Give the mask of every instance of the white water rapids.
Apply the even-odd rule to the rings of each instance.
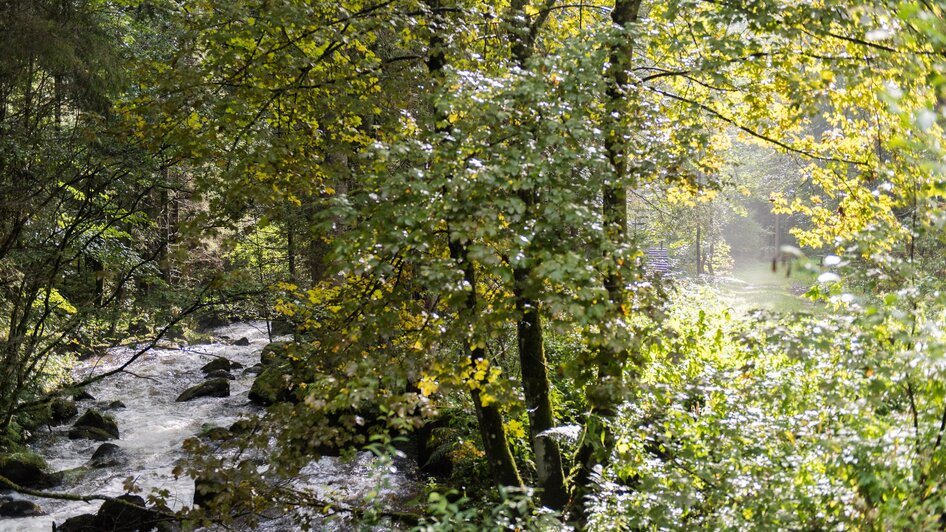
[[[192,505],[194,482],[190,477],[175,479],[172,472],[176,462],[184,456],[181,445],[185,439],[197,435],[205,424],[228,427],[242,415],[250,412],[261,413],[262,409],[249,403],[247,397],[255,375],[232,370],[231,395],[225,398],[204,397],[180,403],[174,401],[184,389],[204,381],[201,366],[217,357],[223,357],[248,367],[258,363],[261,350],[269,341],[264,321],[235,324],[210,331],[219,341],[206,345],[186,346],[179,349],[155,349],[145,354],[128,369],[136,375],[122,373],[93,384],[87,389],[96,399],[77,402],[80,415],[90,406],[114,416],[118,423],[121,439],[112,441],[129,454],[128,465],[96,469],[71,484],[67,483],[50,490],[82,494],[122,495],[125,478],[135,477],[145,496],[154,488],[169,490],[171,497],[169,501],[174,509]],[[323,458],[304,468],[304,488],[339,501],[360,501],[380,487],[379,497],[393,501],[403,501],[413,496],[417,489],[408,463],[401,461],[383,471],[378,471],[377,462],[369,453],[359,453],[354,461],[345,462],[332,458]],[[52,472],[84,466],[101,442],[67,439],[71,422],[60,427],[38,429],[30,447],[48,460]],[[35,498],[15,495],[38,503],[47,514],[43,516],[0,520],[0,532],[51,531],[53,522],[60,523],[72,516],[96,512],[100,504]],[[118,366],[135,352],[130,348],[115,348],[104,358],[84,361],[75,372],[80,378]],[[259,530],[294,530],[288,517],[262,524]],[[345,529],[356,525],[339,520],[330,527]],[[240,347],[230,343],[244,337],[250,341],[249,346]],[[126,408],[108,409],[109,402],[121,400]],[[379,486],[382,476],[385,486]]]

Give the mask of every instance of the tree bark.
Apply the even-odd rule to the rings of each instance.
[[[517,337],[523,391],[529,418],[530,442],[534,457],[537,485],[540,491],[540,500],[544,506],[557,510],[564,508],[568,499],[560,449],[557,442],[542,434],[555,427],[554,413],[551,401],[546,357],[544,349],[540,300],[532,294],[536,291],[529,283],[534,266],[527,248],[522,264],[514,269],[514,284],[513,289],[518,316]],[[511,25],[512,53],[519,67],[525,70],[534,51],[534,42],[537,26],[522,25],[520,21],[529,21],[530,17],[525,12],[526,1],[518,0],[512,6],[514,19]],[[537,191],[530,187],[518,191],[519,196],[527,206],[528,211],[535,216],[539,199]]]
[[[479,389],[471,389],[471,396],[486,457],[494,481],[501,486],[523,486],[515,461],[509,446],[501,411],[495,403],[484,404]],[[476,272],[465,245],[460,241],[450,236],[448,245],[451,258],[460,266],[466,283],[470,288],[462,313],[468,319],[475,321],[478,315]],[[429,74],[437,81],[442,81],[446,57],[444,47],[447,41],[437,32],[442,30],[442,18],[438,13],[440,6],[439,0],[428,0],[428,5],[433,12],[427,65]],[[483,347],[474,347],[468,339],[464,339],[464,349],[472,365],[487,357]],[[446,117],[438,116],[437,121],[443,123]]]
[[[598,382],[587,390],[587,397],[590,408],[575,459],[575,483],[571,505],[579,521],[586,520],[584,501],[591,488],[591,474],[595,465],[608,463],[613,439],[609,424],[624,396],[626,362],[630,354],[624,349],[616,350],[605,345],[597,352]],[[619,249],[626,243],[628,217],[626,188],[630,177],[630,169],[625,153],[623,117],[626,113],[625,106],[629,85],[628,72],[631,66],[633,41],[629,38],[616,43],[610,51],[610,65],[607,73],[609,86],[607,91],[609,123],[606,130],[605,147],[613,175],[602,191],[602,217],[606,236],[614,249]],[[605,275],[604,284],[608,294],[611,312],[623,312],[624,283],[618,264],[613,264]],[[638,19],[641,0],[615,0],[611,15],[613,24],[625,30]]]

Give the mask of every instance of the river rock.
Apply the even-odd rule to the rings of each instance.
[[[97,516],[93,514],[83,514],[66,519],[63,523],[62,523],[54,527],[55,532],[100,532],[100,528],[98,526]]]
[[[260,364],[256,364],[256,365],[246,368],[242,371],[243,375],[257,375],[263,371],[264,367]]]
[[[238,346],[244,347],[250,345],[250,341],[245,337],[241,337],[241,338],[235,341],[233,345]]]
[[[120,400],[115,400],[111,402],[107,405],[107,409],[111,410],[118,409],[122,409],[126,408],[126,405]]]
[[[102,468],[120,466],[128,463],[128,458],[127,454],[122,448],[115,444],[111,443],[102,443],[96,450],[91,457],[90,462],[91,467],[96,468]]]
[[[65,398],[57,397],[50,402],[50,415],[49,424],[54,426],[64,424],[70,419],[78,414],[78,409],[75,400]]]
[[[223,379],[234,380],[235,378],[231,373],[226,370],[222,369],[218,369],[207,373],[205,376],[206,379],[225,378]]]
[[[100,441],[105,441],[109,439],[119,439],[119,432],[117,423],[113,417],[109,415],[103,414],[93,409],[88,409],[75,423],[69,433],[69,439],[78,439],[85,438]]]
[[[259,420],[255,418],[241,418],[232,424],[229,428],[229,432],[236,435],[249,433],[255,431],[259,424]]]
[[[0,517],[6,517],[17,518],[43,515],[44,513],[40,506],[30,501],[20,499],[16,499],[0,504]]]
[[[103,503],[97,514],[96,519],[99,529],[112,531],[125,530],[149,531],[156,528],[161,529],[166,527],[168,523],[168,518],[146,507],[144,499],[139,496],[126,494],[118,497],[114,500],[110,500]],[[130,503],[136,507],[129,506]]]
[[[53,487],[61,482],[61,475],[52,474],[48,473],[48,466],[43,458],[33,453],[25,452],[19,452],[6,455],[0,455],[0,475],[21,486],[29,488],[42,489]]]
[[[222,441],[230,439],[234,436],[227,428],[218,426],[208,426],[201,430],[201,436],[213,441]]]
[[[207,373],[218,370],[223,370],[228,371],[231,367],[231,362],[227,359],[222,357],[218,357],[204,365],[201,369],[204,373]]]
[[[85,390],[81,389],[73,392],[73,399],[76,401],[91,400],[95,400],[95,397]]]
[[[215,378],[203,382],[185,390],[176,400],[178,402],[185,402],[200,397],[228,397],[230,394],[230,387],[229,380],[224,378]]]
[[[170,519],[151,509],[146,508],[144,499],[138,496],[126,494],[103,503],[96,515],[86,514],[68,519],[54,528],[58,532],[97,532],[108,531],[139,532],[155,530],[170,530]]]
[[[293,387],[290,376],[276,367],[268,367],[256,377],[251,387],[248,397],[250,401],[263,406],[268,406],[276,403],[289,401],[293,399],[292,391]]]
[[[272,342],[266,345],[261,352],[260,358],[261,364],[265,366],[277,362],[286,358],[286,352],[290,345],[290,342],[281,342]]]

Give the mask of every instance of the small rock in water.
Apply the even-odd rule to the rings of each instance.
[[[117,423],[113,417],[101,413],[92,409],[88,409],[75,423],[69,433],[69,439],[79,439],[84,438],[102,441],[119,438],[119,432]]]
[[[205,376],[206,379],[223,378],[230,380],[234,380],[236,378],[226,370],[222,369],[218,369],[207,373]]]
[[[246,375],[251,374],[256,375],[262,372],[265,368],[260,364],[256,364],[256,365],[243,369],[243,374]]]
[[[250,345],[250,341],[245,337],[241,337],[241,338],[235,341],[234,344],[236,346],[248,346]]]
[[[73,399],[76,401],[89,400],[93,400],[96,398],[90,394],[90,393],[83,389],[77,391],[73,393]]]
[[[90,460],[90,465],[94,468],[101,468],[125,465],[128,461],[127,455],[123,449],[117,445],[112,443],[103,443],[93,454]]]
[[[126,408],[126,405],[120,400],[115,400],[111,402],[107,405],[107,409],[121,409]]]
[[[0,516],[5,517],[17,518],[43,515],[44,513],[41,507],[35,503],[25,500],[11,500],[0,505]]]
[[[206,373],[218,370],[228,370],[232,368],[232,363],[227,359],[222,357],[218,357],[206,364],[200,370]]]
[[[228,397],[230,394],[230,387],[229,380],[224,378],[216,378],[205,381],[186,390],[175,400],[178,402],[185,402],[200,397]]]

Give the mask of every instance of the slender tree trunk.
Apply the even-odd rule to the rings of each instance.
[[[590,408],[575,459],[575,486],[571,503],[578,520],[585,521],[584,500],[590,491],[594,465],[608,463],[613,440],[609,424],[624,396],[626,362],[631,355],[624,349],[615,349],[605,346],[598,351],[598,382],[588,388],[587,397]],[[610,117],[605,136],[605,146],[613,175],[602,191],[602,216],[605,232],[614,249],[620,249],[627,241],[628,214],[626,188],[631,177],[623,140],[625,123],[627,91],[629,84],[627,72],[631,66],[633,43],[628,37],[611,48],[608,75],[608,112],[605,116]],[[610,301],[611,312],[623,312],[624,282],[617,263],[606,272],[604,284]],[[610,16],[616,26],[626,29],[637,20],[642,0],[616,0]]]
[[[701,276],[704,272],[702,259],[701,240],[701,228],[698,223],[696,230],[695,243],[696,267],[696,273]]]
[[[530,277],[535,266],[527,248],[525,259],[520,266],[514,269],[514,284],[513,289],[518,313],[517,336],[523,389],[530,423],[530,444],[534,455],[537,485],[540,491],[540,498],[543,505],[556,510],[562,509],[567,503],[567,493],[560,449],[556,441],[542,434],[556,426],[551,400],[546,357],[544,350],[540,300],[533,295],[539,288],[530,285]],[[541,21],[535,21],[532,27],[515,22],[531,20],[524,10],[528,1],[518,0],[512,4],[514,21],[510,24],[513,55],[520,69],[526,69],[534,50],[535,33]],[[535,214],[540,200],[536,190],[529,188],[518,191],[519,196],[527,206],[528,212]]]
[[[496,403],[484,404],[479,389],[472,389],[471,396],[485,453],[493,479],[500,486],[523,486],[515,461],[509,446],[501,411]],[[470,288],[465,304],[464,314],[466,318],[475,321],[478,315],[477,300],[477,283],[475,267],[470,259],[465,244],[451,238],[449,244],[450,257],[462,268],[465,282]],[[446,57],[444,48],[446,41],[438,32],[442,30],[443,19],[439,13],[440,5],[439,0],[428,0],[428,5],[433,12],[433,23],[429,42],[428,73],[438,82],[442,80]],[[468,340],[464,340],[464,348],[472,365],[487,357],[483,347],[474,347]],[[444,122],[444,117],[437,117],[439,122]]]

